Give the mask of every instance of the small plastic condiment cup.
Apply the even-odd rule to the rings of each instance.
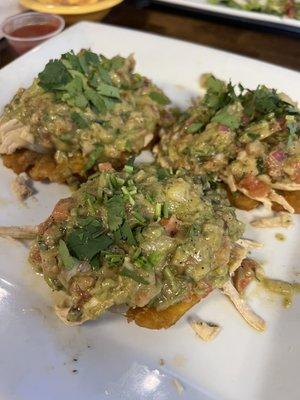
[[[65,26],[65,22],[63,18],[57,15],[51,14],[32,12],[18,14],[10,17],[6,19],[3,23],[0,28],[2,31],[3,35],[7,40],[14,51],[18,54],[22,54],[28,51],[34,47],[58,34],[63,30]],[[50,32],[45,34],[37,34],[33,36],[26,37],[18,36],[14,35],[14,32],[19,29],[28,26],[35,26],[37,25],[50,25],[54,29]]]

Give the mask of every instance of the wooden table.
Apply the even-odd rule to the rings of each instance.
[[[294,69],[300,71],[300,38],[289,34],[276,31],[265,31],[260,28],[256,28],[241,24],[227,22],[216,18],[173,9],[165,7],[151,6],[146,8],[138,9],[133,2],[126,1],[112,10],[103,21],[105,23],[128,27],[140,30],[157,33],[162,35],[169,36],[245,55],[258,59]],[[14,58],[7,48],[6,42],[2,40],[0,44],[0,67],[5,65]]]

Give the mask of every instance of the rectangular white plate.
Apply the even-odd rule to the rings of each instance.
[[[174,5],[182,7],[201,11],[206,12],[212,14],[217,14],[226,17],[235,18],[233,19],[239,20],[243,19],[253,23],[257,23],[260,25],[271,26],[300,33],[300,20],[290,19],[292,18],[278,16],[270,14],[252,11],[248,11],[242,10],[237,9],[223,5],[218,5],[211,4],[206,0],[153,0],[156,2]]]
[[[255,308],[268,322],[268,331],[261,335],[249,328],[232,306],[220,293],[215,293],[188,313],[220,324],[224,329],[214,342],[207,344],[196,337],[187,323],[187,315],[168,331],[149,331],[128,323],[121,316],[109,313],[98,321],[74,328],[65,327],[53,314],[50,290],[41,278],[32,272],[26,260],[27,250],[22,244],[6,239],[0,240],[0,400],[60,400],[68,398],[74,400],[118,399],[174,400],[178,399],[199,400],[217,399],[228,400],[296,400],[300,399],[299,370],[300,348],[299,343],[300,321],[299,317],[300,303],[298,298],[290,309],[284,310],[276,299],[268,297],[256,289],[251,301]],[[204,47],[162,37],[100,24],[80,23],[18,59],[0,71],[0,110],[8,102],[19,87],[28,85],[48,60],[72,49],[76,51],[84,47],[108,55],[136,53],[137,71],[148,76],[164,89],[176,104],[184,106],[189,98],[198,93],[198,81],[200,74],[211,71],[218,77],[232,80],[253,88],[260,83],[275,87],[300,101],[300,75],[295,72],[250,59]],[[300,249],[299,245],[300,217],[295,217],[295,226],[289,229],[247,230],[247,236],[261,240],[266,247],[256,252],[257,258],[264,262],[268,274],[282,279],[295,280],[299,271]],[[36,224],[46,218],[57,200],[68,194],[68,188],[59,185],[35,184],[39,193],[24,206],[19,205],[9,189],[14,173],[1,166],[0,225]],[[185,387],[183,394],[179,396],[172,381],[175,375]],[[283,232],[287,239],[279,243],[274,236],[276,232]],[[250,214],[240,213],[244,220],[249,220]],[[165,360],[165,366],[160,366],[159,359]]]

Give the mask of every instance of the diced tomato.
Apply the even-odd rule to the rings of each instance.
[[[268,194],[270,190],[269,186],[264,182],[256,178],[254,175],[250,174],[251,175],[246,175],[239,183],[238,185],[242,188],[246,189],[251,197],[260,198],[266,197]]]
[[[173,237],[177,234],[178,230],[178,225],[179,221],[173,216],[169,217],[171,218],[163,218],[160,222],[160,223],[164,228],[168,235]]]
[[[112,163],[107,162],[105,163],[99,163],[98,166],[100,172],[106,172],[113,171],[114,169],[111,164]]]
[[[255,279],[255,268],[257,267],[257,263],[253,260],[247,258],[242,261],[242,262],[241,266],[237,269],[233,277],[233,282],[235,287],[240,294],[244,294],[245,291],[250,282]]]

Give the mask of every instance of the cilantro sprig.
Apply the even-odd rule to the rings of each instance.
[[[120,100],[121,96],[120,88],[113,83],[109,73],[111,69],[115,70],[122,67],[124,63],[124,59],[119,57],[109,60],[88,50],[84,50],[76,55],[72,51],[63,55],[60,60],[52,60],[46,65],[44,70],[38,76],[38,83],[45,91],[49,91],[54,93],[57,100],[65,102],[71,106],[80,108],[82,111],[88,106],[97,114],[104,114]],[[74,114],[72,119],[79,128],[86,128],[86,121]]]

